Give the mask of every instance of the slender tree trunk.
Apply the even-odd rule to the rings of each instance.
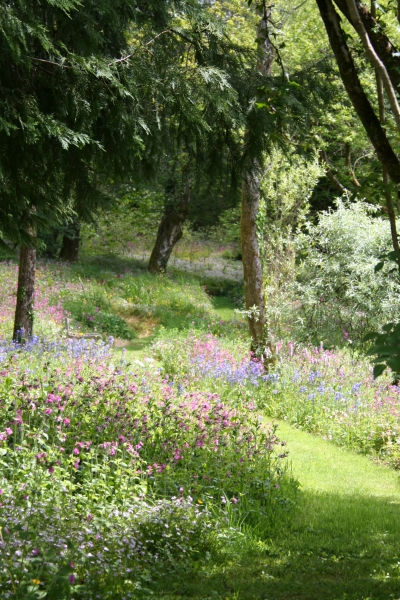
[[[260,201],[259,179],[257,175],[256,166],[253,171],[247,172],[244,177],[242,188],[241,231],[242,256],[244,276],[245,300],[246,310],[249,311],[248,318],[249,327],[252,340],[251,347],[252,351],[258,356],[265,354],[266,340],[266,329],[265,298],[263,278],[263,268],[257,232],[257,219]]]
[[[183,237],[182,228],[188,214],[190,198],[189,182],[180,197],[178,204],[172,208],[166,210],[159,227],[155,244],[149,260],[148,269],[149,273],[161,273],[166,271],[168,262],[175,245]]]
[[[384,190],[385,198],[390,225],[393,249],[397,252],[400,251],[396,220],[392,196],[389,186],[389,176],[385,165],[382,165],[382,178],[385,189]],[[384,100],[384,92],[382,80],[378,71],[375,70],[377,90],[380,124],[385,125],[386,121],[386,114]],[[371,12],[375,17],[375,1],[373,0],[371,4]],[[397,262],[400,272],[400,256]]]
[[[34,296],[35,280],[36,258],[36,248],[32,247],[22,246],[20,251],[18,281],[17,300],[14,324],[13,339],[19,342],[23,342],[31,337],[33,333],[34,309]]]
[[[64,234],[61,248],[59,257],[63,260],[70,262],[77,262],[79,257],[80,235],[80,223],[77,221],[73,221],[68,228],[68,232]]]
[[[400,81],[400,57],[398,49],[393,44],[379,25],[376,20],[376,14],[373,10],[369,11],[367,7],[358,0],[356,0],[359,16],[361,20],[375,51],[381,60],[385,65],[390,75],[390,78],[396,88],[399,89]],[[334,0],[335,3],[351,24],[354,26],[349,9],[348,10],[347,0]]]
[[[322,162],[326,167],[326,171],[325,173],[327,177],[339,192],[342,194],[348,193],[349,190],[344,186],[341,183],[334,174],[330,168],[328,158],[324,150],[320,150],[319,154]]]
[[[268,359],[271,352],[267,342],[267,325],[265,307],[265,295],[263,277],[263,267],[258,237],[257,218],[260,202],[260,189],[259,174],[260,166],[257,160],[250,160],[246,166],[243,174],[242,191],[241,232],[242,258],[244,276],[245,302],[250,332],[252,340],[251,347],[256,356]],[[270,9],[266,9],[262,14],[257,30],[258,52],[258,61],[257,68],[265,76],[270,76],[272,69],[274,54],[273,47],[269,39],[268,28],[268,20],[270,16]],[[245,146],[251,144],[248,131],[245,136]]]

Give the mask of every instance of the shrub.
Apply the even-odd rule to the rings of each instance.
[[[389,272],[391,267],[387,264],[381,272],[375,274],[374,269],[381,254],[389,250],[391,245],[390,232],[387,221],[374,215],[374,209],[361,201],[350,205],[338,200],[336,211],[321,214],[318,224],[308,224],[306,233],[299,236],[298,243],[300,258],[297,283],[293,289],[292,336],[299,341],[308,341],[318,345],[322,339],[326,345],[346,345],[350,339],[354,344],[361,344],[364,335],[389,321],[396,321],[400,308],[400,290],[397,275]]]

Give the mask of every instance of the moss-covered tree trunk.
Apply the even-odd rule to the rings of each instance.
[[[245,302],[248,313],[248,320],[252,343],[252,350],[257,355],[264,354],[266,343],[266,331],[265,298],[263,278],[263,268],[257,232],[257,219],[260,201],[259,180],[257,174],[256,168],[245,174],[242,186],[241,225],[241,237],[244,278]]]
[[[34,308],[35,275],[36,263],[36,248],[23,245],[20,251],[18,280],[17,299],[14,324],[13,339],[17,341],[22,342],[30,338],[33,334]]]

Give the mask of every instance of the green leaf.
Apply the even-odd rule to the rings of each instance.
[[[363,337],[363,342],[372,341],[370,340],[375,340],[379,334],[376,332],[371,332],[367,334]]]
[[[386,367],[387,366],[383,364],[379,364],[374,366],[373,373],[374,379],[376,379],[385,371]]]
[[[392,371],[396,373],[400,372],[400,357],[398,356],[395,358],[391,359],[387,361],[388,366],[392,369]]]
[[[380,271],[380,269],[381,271],[384,265],[384,262],[382,261],[378,263],[377,263],[374,268],[374,272],[376,273]]]

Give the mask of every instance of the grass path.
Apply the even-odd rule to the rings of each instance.
[[[297,514],[286,531],[278,532],[277,539],[271,540],[270,557],[265,563],[264,576],[269,577],[265,583],[265,598],[311,600],[328,599],[335,600],[400,599],[400,489],[399,474],[385,467],[374,465],[371,460],[337,447],[326,441],[294,429],[281,421],[279,428],[280,436],[287,441],[294,475],[300,481],[301,491]]]
[[[304,491],[309,490],[324,493],[355,494],[383,498],[396,498],[400,503],[400,474],[386,467],[375,465],[369,458],[355,454],[343,448],[338,448],[329,442],[313,436],[308,433],[295,429],[283,421],[279,421],[279,436],[288,443],[294,476],[301,478],[301,484]]]

